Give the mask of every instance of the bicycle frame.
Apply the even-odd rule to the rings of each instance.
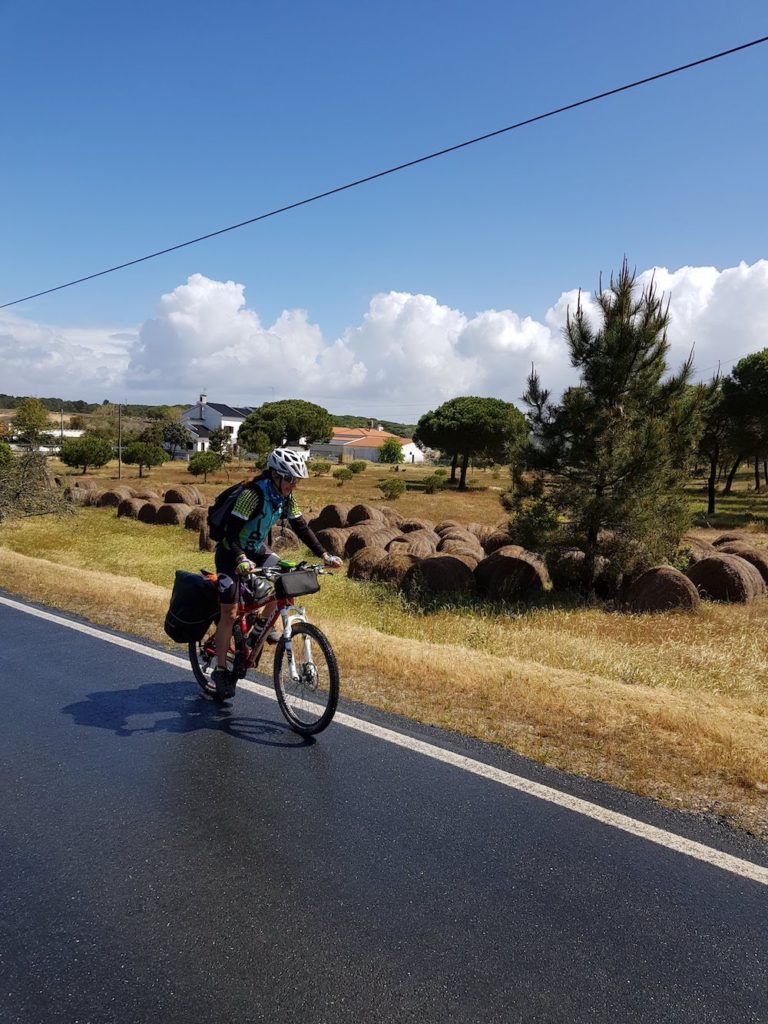
[[[244,596],[246,590],[244,580],[240,579],[238,585],[238,606],[233,637],[235,641],[236,652],[245,655],[245,668],[254,668],[258,665],[264,646],[265,638],[275,625],[279,617],[282,621],[283,635],[290,675],[294,681],[299,681],[299,675],[295,665],[292,646],[292,625],[294,621],[307,621],[305,608],[294,605],[288,598],[277,598],[274,593],[255,603],[247,603]],[[260,610],[270,604],[276,605],[273,611],[259,631],[256,641],[252,646],[246,639],[253,633],[255,626],[248,626],[248,616],[258,615]],[[311,651],[309,638],[305,638],[305,658],[311,661]],[[239,634],[241,651],[237,651]]]

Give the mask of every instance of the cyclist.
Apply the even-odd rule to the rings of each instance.
[[[220,607],[220,618],[216,633],[216,667],[210,676],[210,691],[223,699],[234,697],[236,682],[227,668],[227,656],[237,615],[238,597],[237,577],[248,573],[258,566],[276,564],[278,560],[266,544],[269,531],[281,518],[286,519],[301,541],[328,565],[339,567],[343,561],[325,550],[314,532],[310,529],[295,500],[294,491],[297,481],[308,477],[305,461],[297,452],[281,446],[268,455],[266,470],[245,487],[235,502],[225,527],[223,539],[218,543],[215,554]],[[275,629],[268,636],[268,642],[276,643],[280,639]]]

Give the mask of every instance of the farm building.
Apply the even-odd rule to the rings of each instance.
[[[424,453],[411,439],[401,438],[378,427],[377,429],[371,429],[352,427],[334,427],[331,440],[327,443],[311,444],[309,455],[313,458],[323,458],[347,462],[357,460],[379,462],[379,450],[387,440],[394,437],[402,446],[406,463],[421,463],[425,461]]]

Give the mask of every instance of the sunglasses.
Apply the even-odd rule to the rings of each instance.
[[[287,475],[277,474],[279,479],[284,482],[291,485],[297,484],[298,478],[291,475]]]

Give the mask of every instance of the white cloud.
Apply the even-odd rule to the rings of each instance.
[[[458,394],[485,394],[517,401],[533,361],[545,385],[556,394],[574,378],[562,334],[568,309],[575,310],[579,289],[563,291],[539,322],[510,310],[487,310],[470,317],[428,295],[394,292],[375,294],[361,322],[330,342],[302,309],[286,310],[268,327],[246,304],[243,284],[217,281],[196,274],[159,300],[156,316],[144,322],[136,332],[54,327],[0,314],[0,391],[99,400],[106,397],[153,402],[191,402],[204,387],[212,400],[254,405],[273,397],[296,396],[319,402],[332,409],[408,420]],[[639,275],[643,285],[651,279],[670,298],[672,362],[676,366],[695,344],[696,365],[704,372],[720,360],[727,371],[731,360],[768,345],[768,260],[718,271],[713,267],[656,268]],[[590,318],[597,317],[593,294],[585,289],[580,296]]]
[[[0,390],[6,394],[31,395],[100,401],[113,395],[123,387],[129,359],[129,349],[136,339],[136,333],[107,328],[60,327],[38,323],[10,313],[0,312]]]

